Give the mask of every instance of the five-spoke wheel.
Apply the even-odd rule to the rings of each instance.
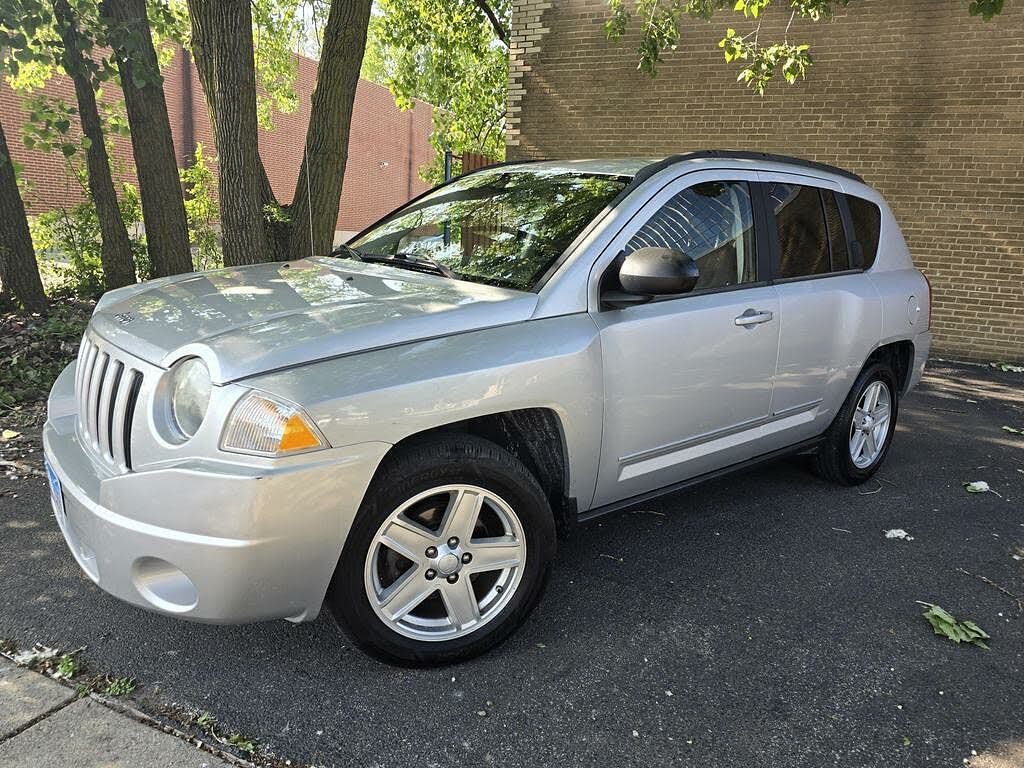
[[[468,659],[494,646],[521,624],[539,600],[556,546],[554,519],[546,492],[521,461],[499,446],[481,437],[449,432],[395,448],[379,469],[349,532],[327,598],[345,630],[361,647],[388,661],[411,664],[436,664]]]
[[[880,467],[891,444],[894,433],[899,403],[897,377],[888,362],[880,360],[866,365],[854,382],[848,396],[824,436],[824,441],[817,451],[815,462],[819,473],[828,480],[847,485],[854,485],[865,481]]]
[[[515,594],[527,554],[522,524],[511,506],[496,494],[478,486],[455,484],[429,489],[407,500],[384,521],[376,534],[365,561],[364,576],[367,597],[377,615],[398,633],[419,640],[435,641],[456,638],[473,631],[496,616]]]
[[[851,458],[855,466],[862,469],[871,465],[877,458],[883,449],[890,426],[891,404],[890,390],[883,380],[875,380],[863,391],[850,425],[849,449]]]

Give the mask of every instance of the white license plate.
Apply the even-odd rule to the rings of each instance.
[[[64,503],[60,481],[57,476],[48,459],[44,456],[44,462],[47,475],[50,492],[51,502],[55,514],[62,522],[65,514]]]

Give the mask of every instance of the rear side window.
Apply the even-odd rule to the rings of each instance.
[[[767,186],[768,201],[775,215],[779,249],[779,277],[784,279],[826,274],[830,271],[829,236],[821,197],[818,188],[770,181]]]
[[[853,225],[855,242],[854,249],[861,258],[860,268],[867,269],[872,266],[876,258],[879,241],[881,212],[877,205],[865,199],[847,195],[846,197]]]
[[[847,239],[838,203],[834,191],[822,189],[821,192],[825,213],[831,251],[831,261],[832,271],[838,272],[850,269],[850,260]]]

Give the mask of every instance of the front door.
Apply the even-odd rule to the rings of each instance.
[[[592,314],[600,329],[605,394],[602,454],[594,505],[600,506],[672,484],[757,455],[769,424],[780,329],[777,289],[766,284],[767,252],[762,225],[755,226],[755,175],[731,172],[725,177],[706,171],[684,176],[661,191],[631,221],[610,247],[625,253],[647,246],[669,247],[692,256],[701,272],[694,292],[623,309],[600,308]],[[605,287],[614,287],[617,259],[601,277]]]

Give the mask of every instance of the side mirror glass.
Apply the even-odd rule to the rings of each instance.
[[[655,296],[684,294],[693,290],[699,279],[699,269],[695,261],[688,255],[670,248],[647,247],[632,252],[625,256],[619,268],[619,282],[623,290],[619,292],[610,292],[603,297],[606,304],[619,307],[643,303]]]

